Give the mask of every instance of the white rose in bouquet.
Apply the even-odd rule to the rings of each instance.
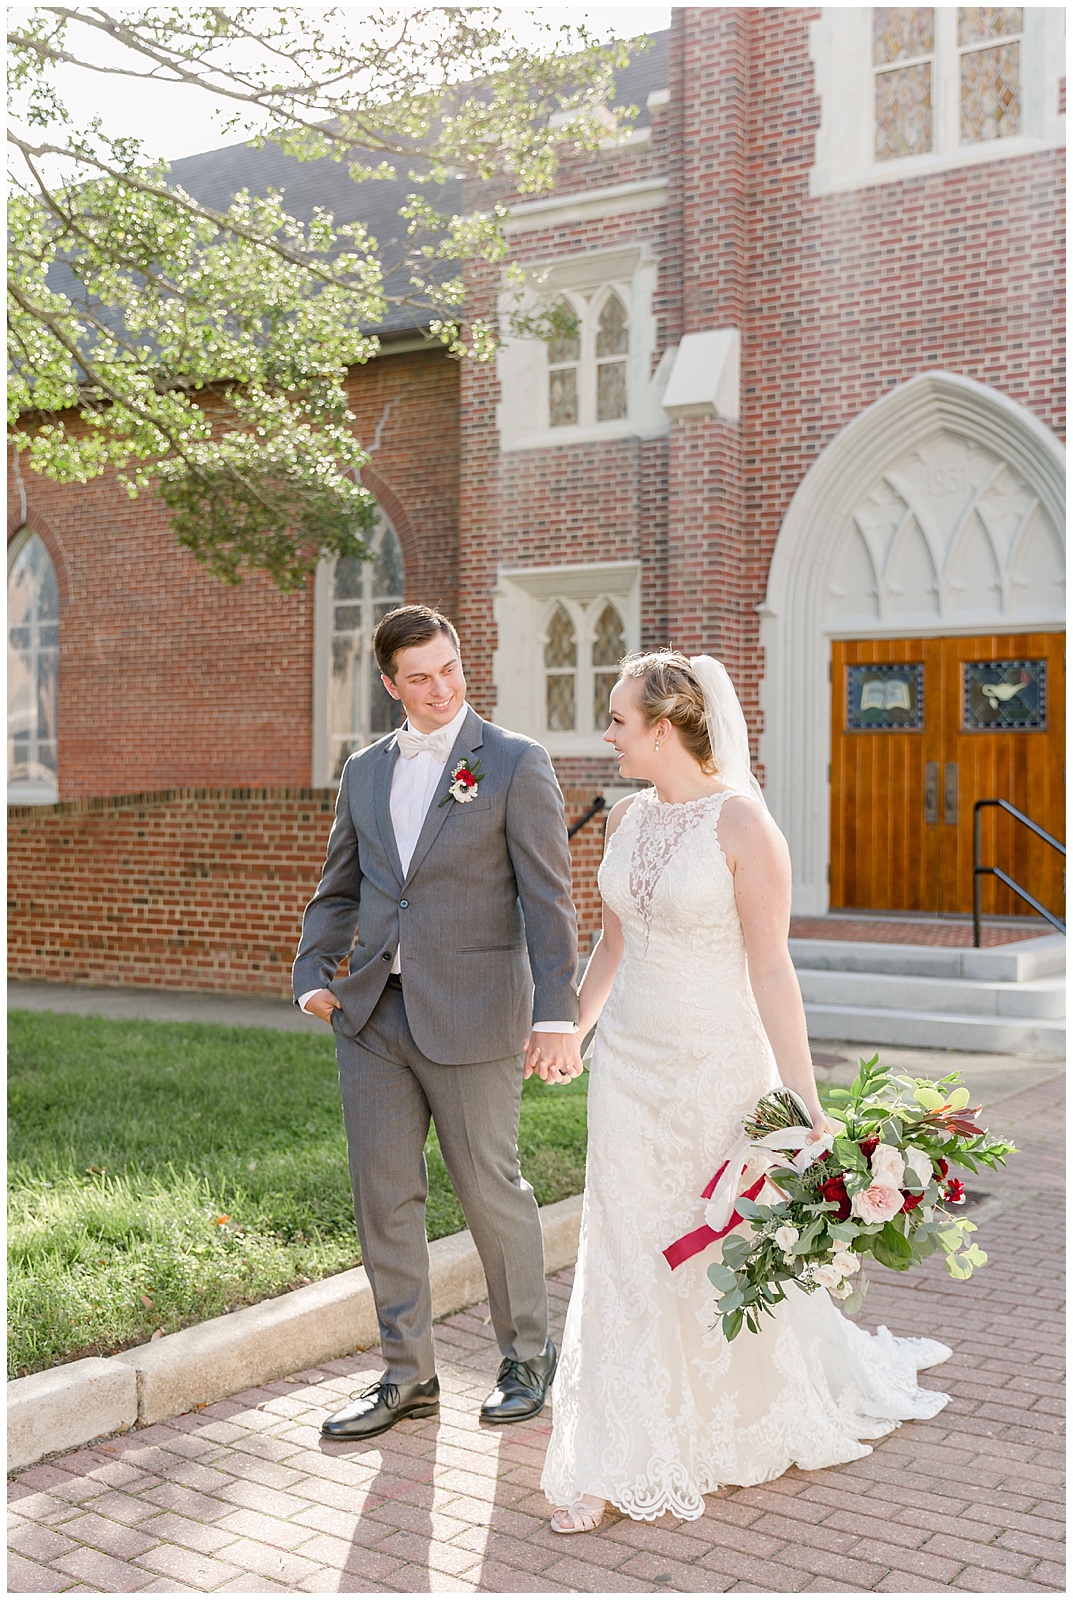
[[[791,1252],[799,1237],[799,1230],[792,1225],[784,1224],[777,1229],[774,1236],[777,1245],[783,1252]]]
[[[838,1287],[842,1279],[842,1274],[833,1263],[825,1263],[815,1270],[814,1279],[817,1284],[828,1290],[833,1290]]]
[[[832,1266],[844,1277],[851,1275],[859,1270],[860,1264],[858,1256],[852,1252],[846,1251],[839,1251],[832,1259]]]

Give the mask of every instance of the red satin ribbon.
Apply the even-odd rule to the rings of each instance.
[[[743,1220],[737,1211],[732,1211],[730,1219],[724,1228],[717,1232],[706,1224],[681,1237],[662,1252],[672,1270],[701,1251],[710,1244],[721,1239]],[[710,1199],[726,1167],[725,1161],[702,1192],[701,1199]],[[758,1196],[766,1179],[762,1177],[744,1192],[744,1198],[754,1199]]]

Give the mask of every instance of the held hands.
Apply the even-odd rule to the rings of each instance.
[[[526,1042],[523,1077],[527,1078],[534,1074],[547,1083],[564,1083],[580,1075],[583,1069],[580,1051],[581,1035],[574,1033],[540,1032],[532,1033]]]
[[[330,989],[320,989],[308,1001],[306,1007],[307,1012],[313,1014],[323,1021],[331,1025],[332,1012],[339,1007],[341,1003],[336,995]]]

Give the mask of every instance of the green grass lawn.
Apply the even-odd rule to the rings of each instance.
[[[9,1015],[9,1375],[16,1376],[81,1356],[106,1354],[355,1265],[360,1257],[352,1215],[332,1038],[244,1028],[123,1021],[12,1011]],[[524,1087],[519,1145],[524,1172],[542,1205],[580,1191],[584,1176],[586,1076],[568,1086],[548,1088],[534,1078]],[[465,1226],[433,1134],[429,1141],[428,1236],[440,1238]]]

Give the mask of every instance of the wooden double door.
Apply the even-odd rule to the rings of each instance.
[[[958,913],[972,911],[974,802],[979,799],[1004,798],[1060,840],[1064,840],[1064,633],[834,642],[831,666],[832,714],[830,904],[835,908]],[[1064,860],[997,807],[983,811],[982,864],[998,866],[1059,915],[1064,897]],[[987,915],[1029,914],[1029,907],[994,878],[984,878],[982,908]]]

